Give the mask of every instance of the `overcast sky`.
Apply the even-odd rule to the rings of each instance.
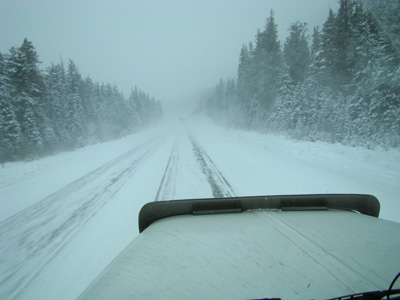
[[[253,41],[258,28],[263,29],[271,8],[275,10],[275,16],[282,45],[287,35],[287,29],[293,21],[306,21],[309,25],[309,34],[315,25],[322,25],[328,14],[330,6],[335,12],[338,6],[336,0],[184,0],[179,1],[159,0],[134,1],[130,0],[0,0],[0,52],[5,53],[13,46],[20,46],[25,37],[33,43],[42,62],[41,68],[45,68],[53,62],[59,63],[61,56],[65,64],[70,58],[76,63],[83,77],[90,76],[94,81],[115,83],[127,96],[134,85],[161,100],[168,100],[215,85],[220,78],[232,78],[236,76],[239,54],[242,44]]]

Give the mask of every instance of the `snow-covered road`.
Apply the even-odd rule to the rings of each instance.
[[[400,223],[400,151],[376,151],[319,143],[293,141],[277,136],[223,129],[199,118],[193,122],[173,121],[157,128],[150,129],[116,141],[86,147],[73,152],[61,154],[32,162],[7,164],[0,172],[0,281],[0,299],[75,299],[108,263],[138,234],[137,217],[139,210],[145,203],[156,200],[255,195],[313,193],[368,193],[377,196],[381,203],[381,217]]]

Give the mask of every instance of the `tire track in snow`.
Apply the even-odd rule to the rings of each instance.
[[[0,223],[0,267],[2,271],[0,275],[0,299],[17,299],[21,293],[40,272],[43,267],[54,258],[71,239],[81,226],[89,221],[118,191],[136,171],[154,152],[161,142],[147,142],[130,150],[61,189],[40,201],[7,219]],[[126,163],[127,167],[117,169],[113,174],[113,166]]]
[[[176,180],[177,175],[179,170],[178,166],[179,156],[178,148],[179,146],[180,140],[178,137],[175,142],[172,150],[166,167],[155,199],[155,201],[165,200],[174,198],[175,190],[176,187],[174,183]]]
[[[203,173],[206,177],[212,189],[213,197],[217,198],[226,197],[234,197],[235,193],[233,189],[229,183],[206,152],[193,136],[189,136],[191,142],[193,151]]]

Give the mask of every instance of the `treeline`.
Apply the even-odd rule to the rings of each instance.
[[[128,134],[146,125],[162,116],[161,103],[149,97],[149,95],[135,88],[127,100],[115,85],[94,83],[89,77],[83,79],[76,65],[70,59],[66,71],[63,62],[53,64],[44,71],[39,69],[39,58],[32,43],[26,39],[19,48],[12,47],[7,54],[0,54],[0,156],[3,161],[8,161],[22,159],[30,159],[64,150],[68,150],[83,146],[87,144],[114,139]]]
[[[339,10],[335,13],[331,10],[322,30],[314,28],[310,46],[306,23],[294,22],[289,29],[289,35],[281,48],[273,11],[267,19],[265,29],[257,32],[255,43],[243,46],[240,52],[237,81],[220,81],[214,93],[205,101],[208,114],[219,120],[226,120],[229,126],[248,129],[267,130],[289,134],[301,139],[319,140],[371,147],[379,145],[385,147],[400,147],[400,58],[396,43],[399,39],[388,33],[387,28],[394,28],[392,21],[399,28],[400,15],[393,14],[393,4],[400,11],[400,2],[391,1],[390,12],[385,25],[378,21],[376,14],[381,10],[381,18],[386,12],[379,1],[375,1],[379,7],[374,14],[364,8],[359,0],[341,0]],[[374,8],[373,1],[369,1],[370,10]]]

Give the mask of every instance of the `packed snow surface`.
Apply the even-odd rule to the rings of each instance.
[[[381,202],[381,218],[400,223],[400,152],[395,150],[386,151],[347,147],[337,144],[294,141],[281,136],[240,131],[219,127],[203,119],[188,121],[178,119],[115,141],[96,145],[30,162],[10,163],[0,170],[0,280],[0,299],[75,299],[124,247],[138,235],[137,217],[140,209],[145,203],[156,200],[234,196],[318,193],[359,193],[375,195]]]

